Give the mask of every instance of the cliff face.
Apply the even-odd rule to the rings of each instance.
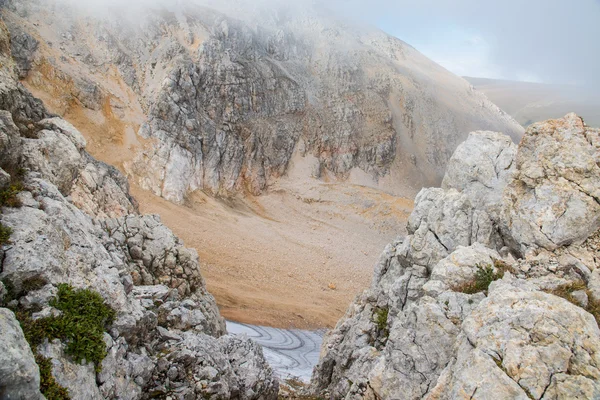
[[[21,74],[30,89],[55,95],[48,99],[61,114],[80,107],[91,120],[117,118],[132,125],[141,124],[140,135],[150,141],[122,159],[130,176],[143,187],[170,200],[181,202],[187,192],[200,189],[222,194],[246,190],[256,194],[263,192],[274,178],[286,173],[293,152],[317,157],[313,175],[347,179],[398,194],[412,193],[424,185],[439,184],[451,153],[470,131],[481,129],[501,130],[515,139],[521,138],[522,128],[468,84],[424,57],[409,45],[377,31],[332,20],[320,10],[261,10],[258,17],[244,8],[233,10],[198,7],[162,9],[133,13],[88,12],[67,2],[29,0],[9,3],[3,13],[16,40],[13,44]]]
[[[181,399],[209,396],[240,399],[275,398],[278,385],[258,346],[251,341],[224,336],[225,326],[213,298],[206,290],[195,251],[186,248],[156,216],[138,214],[126,180],[116,169],[94,159],[85,150],[86,141],[72,125],[52,115],[17,81],[16,66],[10,56],[8,31],[0,24],[0,336],[0,397],[30,399],[59,396],[50,379],[67,390],[71,399],[97,399],[110,398],[137,399],[164,396]],[[81,288],[91,290],[114,311],[103,333],[95,337],[86,319],[92,311],[91,294],[79,308],[75,325],[64,322],[74,304],[59,297]],[[89,333],[77,336],[71,329],[88,329]],[[101,346],[98,354],[89,351],[93,346]]]
[[[321,359],[313,374],[314,392],[329,394],[332,398],[475,399],[548,399],[597,398],[600,394],[600,307],[600,256],[598,244],[600,223],[600,129],[588,128],[578,116],[570,114],[564,118],[531,125],[517,148],[506,135],[490,132],[473,132],[450,159],[442,188],[423,189],[417,197],[408,225],[409,236],[401,238],[387,246],[377,266],[371,287],[351,305],[345,316],[324,340]]]

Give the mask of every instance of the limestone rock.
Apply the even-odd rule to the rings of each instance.
[[[32,352],[25,338],[18,321],[12,311],[5,308],[0,308],[0,348],[0,394],[2,398],[14,400],[39,399],[44,399],[39,390],[40,379],[39,370]]]
[[[93,365],[75,363],[64,351],[65,344],[59,340],[45,341],[35,349],[30,349],[12,312],[0,308],[0,360],[0,397],[11,399],[42,399],[39,389],[41,379],[31,350],[49,358],[55,380],[69,390],[72,398],[133,400],[155,397],[157,385],[168,390],[175,399],[195,398],[195,394],[216,394],[221,398],[262,399],[276,398],[277,383],[259,348],[247,339],[216,339],[226,331],[214,299],[206,290],[195,251],[185,248],[180,240],[154,216],[140,216],[130,195],[127,180],[115,169],[93,159],[85,150],[85,140],[75,128],[60,118],[52,118],[28,92],[16,82],[16,76],[0,65],[0,160],[10,171],[26,168],[23,178],[24,190],[17,194],[23,205],[17,208],[3,207],[0,216],[1,224],[12,229],[10,246],[3,246],[0,255],[0,300],[6,301],[8,287],[14,299],[9,304],[36,319],[57,316],[61,312],[49,306],[59,284],[66,283],[76,288],[89,288],[99,293],[116,313],[116,318],[104,336],[107,354],[102,363],[102,372],[96,372]],[[186,368],[201,373],[199,382],[184,373]],[[0,28],[0,50],[3,44]]]
[[[499,213],[502,203],[502,192],[512,177],[515,167],[515,159],[517,152],[517,147],[513,142],[510,137],[500,133],[485,131],[471,132],[466,141],[459,145],[448,163],[442,186],[446,190],[453,188],[467,195],[476,208],[483,209],[494,215]]]
[[[10,26],[11,38],[11,53],[19,69],[19,78],[24,79],[29,73],[32,67],[32,62],[39,45],[39,41],[36,39],[19,25],[14,24]]]
[[[575,398],[594,398],[600,395],[600,357],[597,349],[600,345],[600,333],[597,323],[590,314],[563,299],[538,291],[526,284],[513,284],[504,280],[493,284],[488,298],[481,302],[462,325],[463,333],[459,342],[456,363],[451,366],[452,375],[434,389],[431,398],[451,399],[466,395],[476,399],[498,398],[499,394],[513,398],[543,398],[552,399]]]
[[[534,124],[529,128],[520,145],[516,160],[515,176],[504,194],[505,207],[512,236],[520,244],[521,250],[540,247],[551,250],[574,243],[580,244],[600,228],[600,150],[600,130],[586,127],[581,118],[574,114],[569,114],[565,118]]]
[[[271,5],[241,3],[232,8],[223,3],[203,1],[198,8],[179,4],[168,9],[140,13],[134,4],[125,4],[122,13],[96,13],[78,3],[62,0],[5,2],[5,17],[14,36],[22,34],[18,28],[40,41],[37,53],[30,44],[21,46],[14,52],[34,61],[29,76],[39,88],[56,87],[55,77],[64,77],[64,95],[89,109],[102,111],[107,103],[129,105],[129,96],[115,96],[111,79],[97,80],[98,65],[116,71],[117,80],[135,95],[147,117],[138,133],[152,142],[125,164],[128,175],[142,187],[173,201],[181,203],[189,192],[199,189],[222,195],[245,191],[258,195],[287,171],[292,155],[304,144],[303,154],[317,160],[311,173],[353,181],[358,173],[372,186],[394,193],[416,192],[423,185],[439,184],[451,153],[470,131],[485,129],[503,131],[517,141],[524,129],[461,78],[452,75],[405,43],[379,31],[341,22],[327,16],[318,6],[287,4],[285,11]],[[43,16],[57,9],[52,24],[46,24]],[[83,32],[74,29],[82,19],[90,27]],[[52,42],[52,55],[42,50]],[[44,72],[48,67],[54,72],[49,78]]]

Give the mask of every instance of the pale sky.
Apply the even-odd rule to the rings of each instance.
[[[337,7],[355,18],[365,19],[391,34],[407,42],[432,59],[458,75],[553,83],[579,84],[600,90],[600,0],[507,0],[499,1],[477,0],[422,0],[418,1],[398,0],[339,0]]]

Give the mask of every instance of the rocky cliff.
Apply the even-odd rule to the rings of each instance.
[[[286,173],[293,153],[314,157],[310,174],[320,178],[345,180],[377,187],[395,194],[412,194],[425,185],[440,184],[449,157],[470,131],[484,129],[503,131],[516,140],[523,134],[520,126],[462,79],[441,68],[407,44],[376,30],[335,20],[323,8],[287,5],[285,10],[238,3],[231,9],[217,2],[209,6],[171,5],[154,9],[90,9],[68,0],[6,0],[3,13],[14,39],[12,46],[24,83],[41,96],[57,112],[113,132],[110,149],[129,141],[123,131],[136,130],[144,143],[119,159],[132,179],[144,188],[175,202],[182,202],[187,193],[199,189],[219,194],[247,191],[256,194],[263,192],[274,179]]]
[[[358,399],[591,399],[600,397],[600,252],[600,129],[588,128],[578,116],[570,114],[564,118],[531,125],[518,147],[505,135],[492,132],[472,132],[451,158],[441,188],[423,189],[418,195],[408,225],[409,235],[387,245],[376,268],[371,287],[351,305],[345,316],[325,338],[320,361],[313,374],[313,391],[335,398]]]
[[[75,399],[214,398],[261,399],[276,398],[278,385],[257,344],[247,340],[225,335],[225,326],[212,296],[207,292],[200,271],[197,253],[189,249],[162,224],[158,216],[138,214],[126,179],[114,168],[92,158],[85,150],[86,141],[74,127],[62,119],[51,115],[17,80],[17,70],[23,72],[22,59],[11,60],[11,44],[6,27],[0,23],[0,338],[0,398],[10,399]]]

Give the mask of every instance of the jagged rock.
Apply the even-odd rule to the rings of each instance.
[[[41,355],[50,359],[52,364],[52,373],[59,385],[68,388],[70,397],[76,399],[82,399],[99,400],[103,399],[99,389],[95,381],[94,363],[89,363],[82,365],[75,363],[64,354],[64,345],[58,340],[41,345],[38,350]]]
[[[158,360],[145,398],[160,395],[164,397],[169,396],[174,399],[203,398],[234,399],[246,400],[257,399],[277,399],[278,384],[263,356],[260,347],[246,339],[242,340],[227,335],[218,339],[202,334],[185,332],[179,338],[165,344],[169,356]]]
[[[460,246],[447,257],[441,260],[433,267],[430,278],[433,281],[439,281],[444,283],[447,288],[455,288],[473,280],[478,267],[484,268],[489,267],[494,268],[494,260],[501,259],[500,255],[495,251],[488,248],[479,243],[475,243],[473,246],[467,247]]]
[[[15,170],[18,164],[20,158],[21,148],[21,142],[19,130],[13,121],[12,116],[9,111],[0,111],[0,166],[4,169]],[[7,171],[3,171],[5,175]],[[10,181],[10,175],[8,179]]]
[[[600,228],[600,151],[600,130],[586,127],[581,118],[573,114],[568,114],[565,118],[534,124],[529,128],[520,145],[516,160],[515,176],[505,192],[505,204],[508,222],[512,236],[520,245],[522,251],[532,248],[545,248],[549,250],[572,244],[580,244]]]
[[[142,217],[130,216],[118,219],[111,219],[103,221],[103,226],[113,240],[115,245],[122,249],[124,255],[123,259],[132,275],[134,285],[156,285],[160,284],[177,290],[180,296],[191,297],[187,307],[180,308],[179,302],[166,304],[161,307],[160,314],[168,314],[167,320],[178,326],[185,325],[189,327],[201,325],[205,328],[204,332],[216,335],[222,335],[225,331],[224,321],[219,317],[214,299],[206,290],[204,281],[200,273],[200,269],[197,253],[193,250],[185,248],[182,243],[170,230],[160,223],[160,217],[151,215]]]
[[[517,152],[517,147],[509,136],[500,133],[485,131],[471,132],[466,141],[459,145],[449,161],[441,188],[447,190],[453,188],[467,195],[474,207],[485,210],[497,218],[502,204],[502,192],[512,177],[515,167],[515,159]]]
[[[538,238],[523,197],[540,212],[551,213],[561,205],[536,200],[538,185],[577,180],[594,179],[600,147],[596,146],[597,132],[578,123],[579,118],[569,114],[565,119],[536,125],[527,132],[517,152],[517,162],[513,164],[515,149],[506,137],[488,132],[472,134],[452,158],[442,189],[424,189],[418,195],[407,227],[409,236],[398,239],[386,247],[375,270],[371,288],[357,298],[337,325],[324,339],[321,358],[314,371],[311,389],[314,394],[347,399],[401,399],[594,398],[600,396],[599,361],[600,332],[596,319],[582,307],[595,312],[590,302],[600,298],[600,275],[597,266],[599,245],[596,221],[600,214],[594,205],[587,208],[588,219],[579,221],[585,228],[572,231],[568,222],[561,229],[572,237],[567,246],[525,251]],[[570,169],[576,157],[574,151],[583,151],[582,167]],[[486,295],[485,286],[500,272],[504,273],[504,279],[492,283]],[[524,181],[530,182],[531,192],[517,190]],[[479,286],[480,293],[468,294],[459,291],[470,291],[476,281]],[[575,304],[544,291],[558,293],[570,298]],[[531,176],[536,167],[539,173],[537,182]],[[480,271],[490,266],[492,272],[483,275]],[[540,131],[554,133],[567,130],[555,137]],[[526,257],[516,259],[508,246],[516,253]],[[577,289],[564,295],[570,286]],[[506,198],[515,200],[506,206]]]
[[[40,379],[39,370],[32,352],[25,338],[22,330],[13,312],[5,308],[0,308],[0,348],[0,396],[6,399],[23,400],[30,399],[34,400],[38,399],[41,400],[45,397],[39,392]]]
[[[36,50],[37,50],[40,42],[20,26],[16,24],[12,24],[9,28],[11,34],[10,49],[13,57],[19,69],[19,78],[22,79],[26,78],[31,69]]]

